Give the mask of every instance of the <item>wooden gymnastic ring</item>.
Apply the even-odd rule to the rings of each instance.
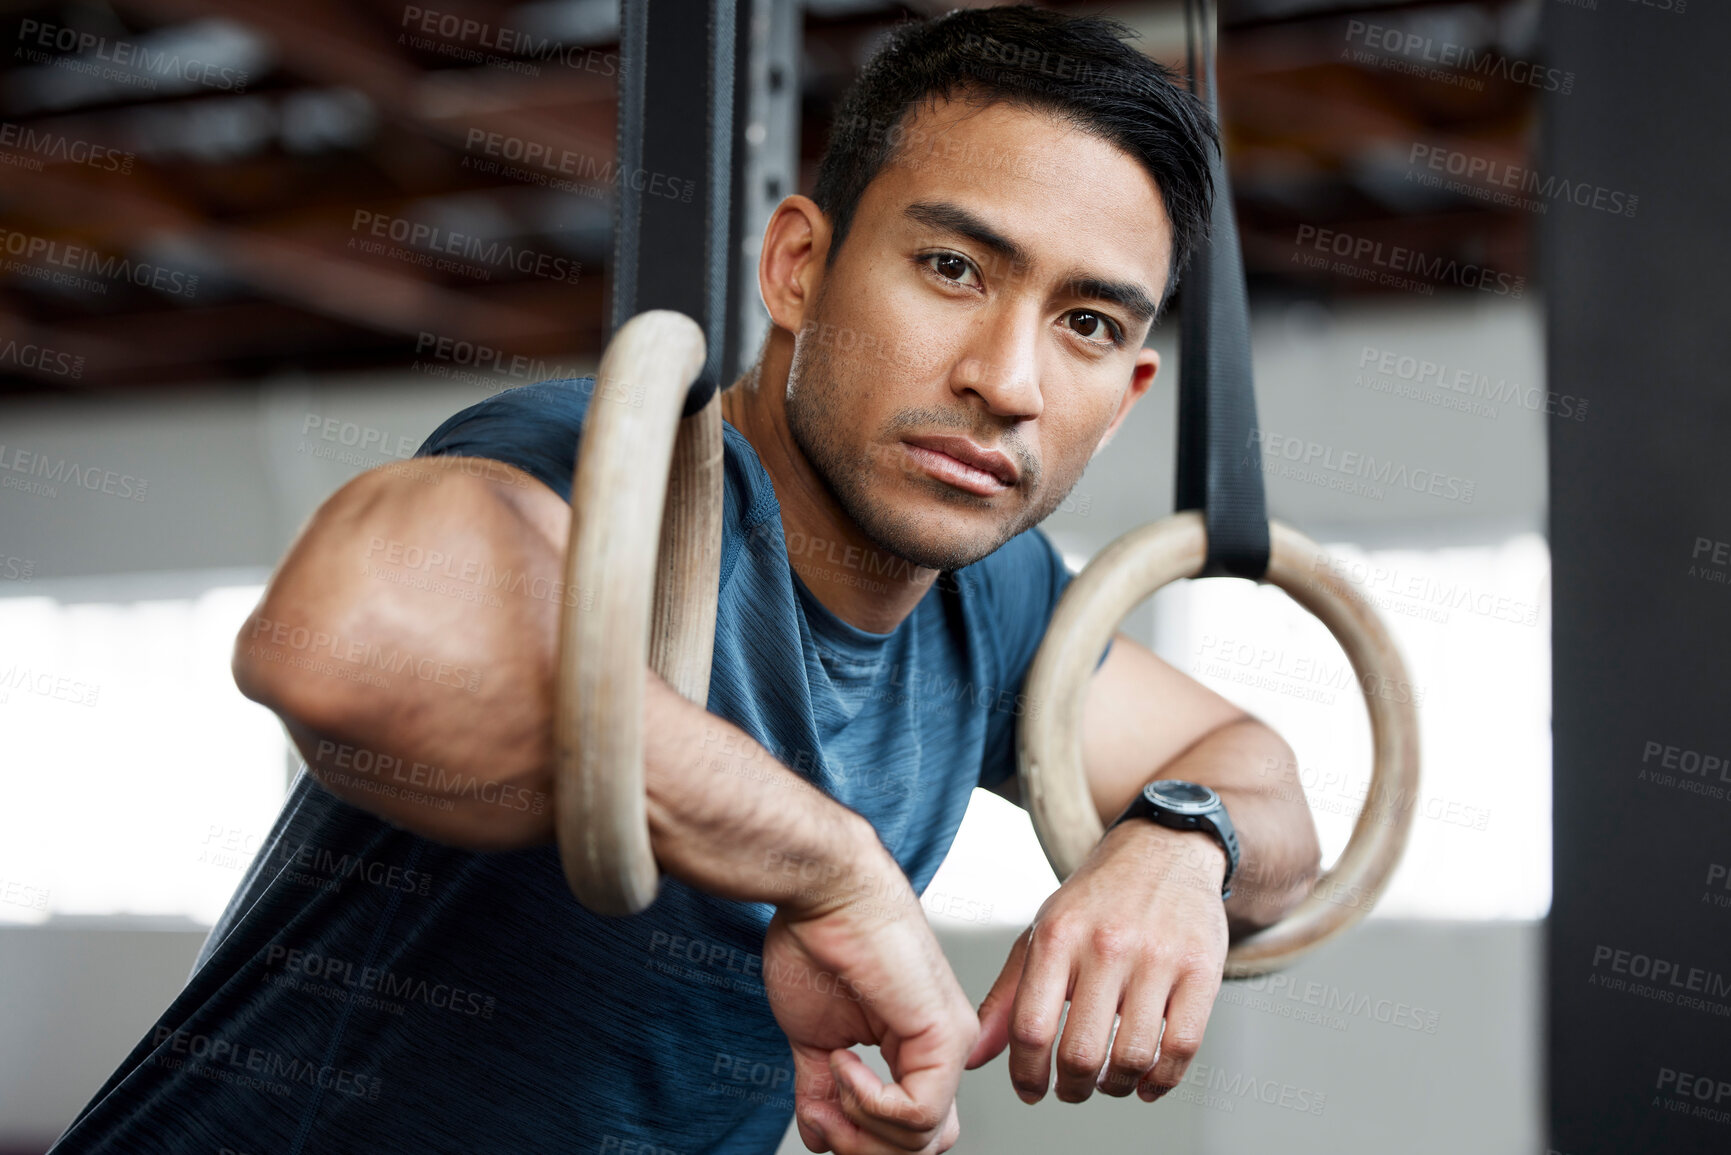
[[[1364,690],[1372,729],[1373,767],[1370,789],[1345,850],[1296,908],[1278,922],[1234,944],[1226,957],[1225,977],[1242,978],[1275,970],[1358,921],[1368,912],[1398,862],[1408,836],[1419,777],[1417,718],[1402,657],[1374,610],[1346,584],[1319,546],[1288,526],[1271,521],[1271,559],[1265,581],[1280,588],[1327,626],[1344,650]],[[1060,879],[1069,876],[1099,840],[1104,830],[1088,789],[1082,755],[1082,714],[1089,679],[1104,648],[1129,611],[1163,586],[1201,571],[1206,551],[1206,527],[1201,513],[1189,510],[1124,534],[1093,559],[1064,592],[1029,672],[1025,693],[1032,706],[1019,725],[1018,770],[1022,796],[1046,854]],[[1381,686],[1401,687],[1400,694],[1377,693]]]
[[[571,522],[560,622],[555,708],[556,770],[554,804],[557,837],[566,878],[579,902],[597,914],[635,914],[654,902],[660,877],[649,838],[643,757],[642,711],[646,668],[652,668],[690,701],[706,704],[717,612],[723,512],[723,442],[719,390],[697,414],[680,418],[690,388],[706,361],[704,334],[693,320],[675,311],[657,310],[639,314],[620,327],[604,352],[584,421],[572,491]]]

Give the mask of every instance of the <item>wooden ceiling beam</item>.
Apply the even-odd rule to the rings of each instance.
[[[100,221],[105,236],[122,240],[131,251],[150,244],[185,242],[220,261],[225,273],[245,282],[262,295],[365,328],[411,336],[432,327],[473,339],[499,343],[540,333],[549,328],[548,318],[488,303],[428,281],[324,253],[317,249],[240,227],[211,223],[162,199],[119,187],[114,182],[92,183],[56,168],[21,175],[0,169],[0,194],[35,218],[82,237],[85,222]]]

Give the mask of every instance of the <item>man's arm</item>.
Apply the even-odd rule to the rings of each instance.
[[[1115,820],[1149,781],[1164,777],[1208,784],[1222,796],[1240,841],[1240,863],[1226,911],[1234,940],[1271,924],[1300,901],[1316,877],[1321,854],[1291,748],[1269,727],[1120,632],[1102,666],[1093,674],[1083,706],[1083,755],[1090,792],[1103,826]],[[1184,840],[1205,862],[1217,854],[1224,869],[1224,854],[1207,834]],[[1013,775],[993,790],[1020,805],[1019,781]]]
[[[546,843],[553,835],[552,805],[522,806],[523,799],[547,800],[553,789],[552,719],[558,621],[570,507],[551,489],[511,466],[476,458],[434,457],[368,472],[337,491],[304,527],[236,641],[233,670],[242,692],[278,713],[318,781],[345,800],[425,837],[482,851]],[[803,1130],[841,1152],[948,1149],[958,1131],[952,1098],[978,1023],[934,939],[911,886],[868,822],[780,763],[742,730],[685,699],[645,667],[644,747],[648,818],[655,857],[667,874],[721,897],[778,906],[763,952],[769,1001],[795,1049],[797,1110]],[[861,1042],[885,1045],[896,1082],[885,1085],[847,1048]]]
[[[1149,1102],[1176,1086],[1198,1048],[1218,988],[1229,940],[1273,923],[1301,900],[1316,876],[1321,853],[1290,748],[1272,730],[1121,633],[1091,680],[1084,706],[1084,757],[1090,792],[1103,824],[1110,825],[1149,780],[1172,777],[1206,784],[1221,794],[1239,838],[1241,856],[1232,899],[1220,901],[1226,854],[1210,835],[1137,821],[1109,830],[1085,861],[1046,903],[1020,940],[981,1009],[982,1035],[967,1065],[980,1066],[1009,1044],[1011,1080],[1025,1100],[1035,1102],[1047,1091],[1055,1051],[1058,1098],[1078,1102],[1097,1088],[1121,1097],[1134,1089]]]

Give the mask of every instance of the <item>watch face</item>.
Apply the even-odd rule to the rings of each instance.
[[[1181,780],[1163,779],[1146,784],[1145,792],[1151,800],[1171,810],[1188,814],[1200,814],[1212,809],[1218,801],[1217,793],[1205,785]]]

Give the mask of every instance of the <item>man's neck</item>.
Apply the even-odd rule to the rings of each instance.
[[[770,478],[778,501],[791,567],[820,602],[835,615],[859,629],[874,633],[890,633],[913,610],[935,579],[937,571],[919,567],[874,545],[835,501],[791,434],[785,415],[786,385],[791,359],[791,335],[774,330],[758,363],[722,393],[723,417],[750,441]]]

